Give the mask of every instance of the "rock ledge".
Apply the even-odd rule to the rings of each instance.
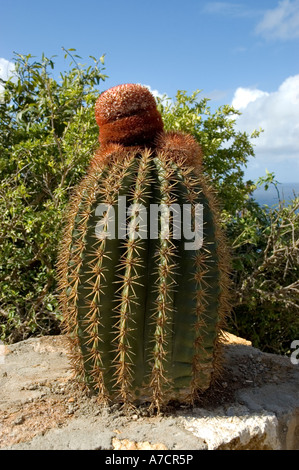
[[[266,354],[252,347],[247,341],[228,334],[224,350],[226,360],[223,379],[219,386],[205,394],[196,407],[170,407],[158,416],[150,416],[144,406],[125,416],[119,406],[101,409],[94,399],[85,397],[72,380],[66,355],[66,341],[64,336],[49,336],[30,339],[5,348],[5,357],[0,363],[0,449],[5,450],[15,449],[34,450],[90,450],[94,449],[113,450],[207,450],[229,449],[234,450],[299,450],[299,365],[293,365],[288,357]]]

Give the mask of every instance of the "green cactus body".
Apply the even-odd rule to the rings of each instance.
[[[76,372],[86,384],[103,398],[118,400],[131,403],[140,400],[151,400],[156,406],[170,399],[188,400],[196,398],[196,393],[209,387],[218,365],[217,347],[227,302],[226,273],[221,245],[222,241],[213,204],[213,196],[196,174],[183,164],[169,162],[165,154],[152,155],[148,149],[138,153],[133,153],[124,160],[113,161],[87,177],[74,199],[68,226],[61,258],[61,268],[63,272],[62,301],[67,332],[74,347],[73,361]],[[204,231],[203,246],[198,250],[184,250],[185,239],[176,240],[171,237],[171,222],[169,238],[161,238],[161,229],[158,238],[151,239],[148,229],[147,237],[139,238],[135,230],[130,234],[129,228],[136,218],[134,211],[127,220],[128,233],[126,239],[97,238],[95,229],[99,220],[95,212],[100,203],[113,206],[116,222],[118,218],[118,199],[120,195],[126,196],[127,209],[130,204],[142,204],[147,210],[150,204],[178,205],[181,209],[184,204],[202,204],[204,217]]]
[[[62,240],[59,261],[60,298],[66,332],[70,341],[72,365],[77,378],[104,401],[117,401],[127,404],[147,401],[157,408],[171,400],[193,402],[200,393],[207,389],[219,375],[221,360],[221,333],[228,310],[228,268],[226,248],[219,225],[215,197],[198,166],[191,164],[184,151],[173,150],[166,134],[163,143],[154,149],[143,147],[118,147],[105,150],[105,157],[96,161],[75,191],[66,216],[67,222]],[[183,207],[189,207],[193,229],[197,204],[203,208],[203,244],[198,248],[187,251],[184,233]],[[170,212],[167,237],[163,231],[163,207],[174,209],[178,213]],[[107,207],[106,218],[99,216],[99,207]],[[151,232],[154,213],[157,232]],[[174,230],[182,233],[180,237],[174,237]],[[181,135],[182,142],[188,143],[188,138]],[[143,211],[143,227],[140,221],[140,212]]]

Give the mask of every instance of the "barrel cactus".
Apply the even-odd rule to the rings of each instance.
[[[62,238],[58,265],[60,301],[65,329],[70,345],[70,359],[76,378],[104,402],[120,402],[126,405],[145,402],[158,409],[171,400],[190,403],[215,382],[221,373],[221,337],[226,316],[229,311],[228,288],[228,256],[224,238],[219,223],[217,204],[214,193],[203,174],[201,148],[193,137],[180,132],[164,132],[162,119],[153,96],[145,86],[125,84],[110,89],[101,94],[96,103],[95,114],[99,129],[100,147],[93,156],[86,174],[74,191],[65,216],[66,222]]]

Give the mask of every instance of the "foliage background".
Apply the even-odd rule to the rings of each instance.
[[[39,61],[29,55],[15,54],[15,76],[2,83],[4,90],[0,98],[0,324],[0,338],[7,342],[20,341],[32,335],[59,334],[61,320],[57,302],[55,268],[57,251],[64,211],[72,189],[84,174],[89,161],[98,144],[98,129],[94,117],[94,103],[103,88],[102,82],[106,79],[103,56],[98,59],[90,56],[87,64],[82,64],[74,49],[64,50],[65,58],[71,61],[66,71],[55,78],[55,57],[48,58],[43,55]],[[235,119],[238,112],[230,106],[223,106],[213,112],[198,90],[189,97],[185,91],[178,91],[175,100],[157,99],[166,129],[180,130],[193,134],[203,148],[205,171],[217,190],[221,209],[222,224],[225,228],[232,255],[232,287],[233,315],[227,327],[233,332],[250,339],[256,347],[269,352],[288,353],[292,341],[299,337],[299,289],[298,196],[287,206],[282,200],[277,208],[260,207],[251,196],[256,185],[276,185],[275,175],[269,173],[256,182],[244,181],[243,165],[255,155],[251,138],[258,138],[260,131],[253,131],[251,136],[236,130]]]

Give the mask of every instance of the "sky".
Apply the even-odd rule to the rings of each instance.
[[[221,1],[189,0],[55,0],[48,2],[37,0],[0,0],[0,77],[6,78],[13,65],[14,52],[41,57],[42,53],[49,57],[55,55],[55,69],[63,71],[68,67],[69,61],[64,61],[62,48],[76,48],[84,63],[89,63],[89,55],[99,57],[105,54],[105,73],[109,77],[101,86],[103,90],[122,83],[139,83],[149,86],[153,93],[175,98],[177,90],[185,90],[190,94],[196,90],[201,90],[200,98],[209,98],[212,111],[225,104],[231,104],[243,113],[237,119],[236,128],[249,134],[262,127],[263,132],[259,138],[253,140],[256,158],[251,158],[245,171],[245,177],[255,180],[267,171],[274,172],[278,182],[299,182],[299,0],[243,0]]]

